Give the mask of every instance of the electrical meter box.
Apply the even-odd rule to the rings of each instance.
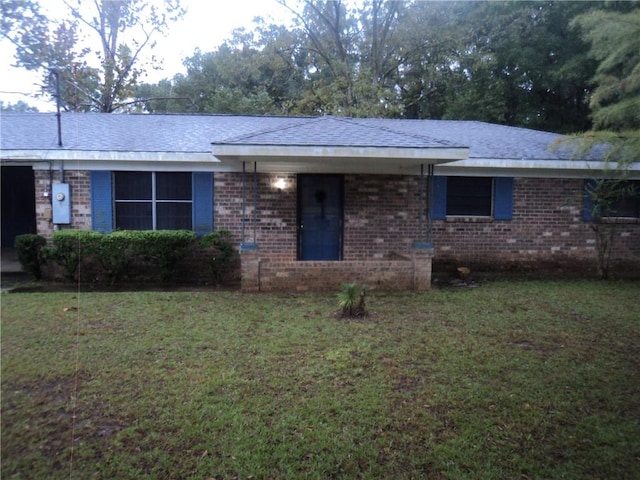
[[[63,183],[54,183],[52,186],[52,194],[51,198],[52,202],[52,218],[54,224],[71,224],[71,207],[70,188],[69,184]]]

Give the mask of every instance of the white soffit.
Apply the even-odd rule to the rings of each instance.
[[[257,163],[259,172],[327,173],[411,174],[419,173],[421,165],[437,164],[466,159],[469,151],[465,148],[409,148],[387,147],[346,147],[324,146],[267,146],[245,145],[214,145],[213,155],[224,163],[236,164],[241,168],[242,162]]]

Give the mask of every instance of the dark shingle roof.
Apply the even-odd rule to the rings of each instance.
[[[417,130],[413,132],[404,132],[400,129],[389,129],[382,122],[373,123],[359,122],[353,119],[328,116],[320,117],[299,119],[286,126],[278,126],[274,128],[266,128],[261,131],[222,140],[214,143],[241,145],[274,145],[363,147],[431,148],[443,148],[460,147],[461,145],[433,138]]]
[[[63,149],[86,151],[138,152],[211,152],[212,144],[239,145],[317,146],[436,148],[470,147],[470,158],[521,159],[568,159],[568,153],[552,152],[549,146],[560,136],[550,133],[472,121],[408,120],[392,119],[363,119],[332,117],[291,117],[224,115],[128,115],[87,113],[83,114],[63,113],[62,118],[62,133]],[[58,150],[56,116],[51,113],[3,113],[0,119],[0,146],[2,150]]]

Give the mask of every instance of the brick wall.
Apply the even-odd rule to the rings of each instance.
[[[596,252],[595,237],[590,225],[582,220],[582,197],[583,179],[552,179],[516,178],[514,182],[514,204],[512,221],[505,221],[477,218],[453,218],[433,221],[434,262],[440,269],[455,270],[455,266],[466,265],[482,269],[516,271],[540,270],[545,272],[592,271],[595,266]],[[410,254],[412,242],[421,237],[419,216],[421,192],[419,178],[400,176],[346,175],[344,207],[344,261],[393,259],[398,254]],[[259,174],[258,201],[259,214],[256,236],[262,258],[277,261],[296,260],[296,209],[295,176]],[[241,228],[241,174],[216,174],[216,228],[228,228],[239,240]],[[640,274],[640,222],[617,224],[614,237],[613,260],[626,269]],[[253,212],[252,173],[247,173],[247,217]],[[289,187],[281,193],[271,186],[278,178],[286,178]],[[247,223],[246,240],[253,241],[251,226]]]
[[[346,175],[345,180],[344,219],[344,260],[360,260],[390,258],[397,252],[409,253],[412,242],[418,239],[419,231],[418,211],[419,207],[418,197],[420,193],[417,179],[413,177],[386,177],[366,175]],[[296,176],[291,174],[258,174],[258,183],[256,240],[263,255],[272,260],[296,260],[297,243]],[[235,173],[216,173],[214,177],[215,212],[215,228],[230,230],[239,246],[242,233],[242,175]],[[253,173],[247,173],[245,238],[246,242],[253,242]],[[283,191],[278,191],[273,185],[280,178],[285,179],[287,186]]]
[[[419,178],[402,176],[349,175],[345,177],[344,248],[344,259],[355,259],[390,258],[396,253],[409,253],[413,242],[419,239],[420,235],[419,213],[421,204]]]
[[[254,215],[253,180],[253,173],[246,174],[245,242],[252,243],[255,238],[262,252],[274,260],[296,260],[296,176],[291,174],[259,174],[257,184],[257,200],[258,216]],[[242,239],[243,210],[242,191],[242,173],[214,173],[214,229],[227,229],[232,232],[236,245],[239,246]],[[287,187],[281,191],[273,186],[278,179],[285,179]]]
[[[449,265],[469,264],[480,268],[512,270],[577,271],[591,270],[595,267],[596,251],[595,237],[590,224],[582,221],[582,197],[583,179],[550,179],[516,178],[514,182],[514,198],[513,219],[509,221],[489,221],[482,219],[453,219],[434,221],[435,261],[440,269]],[[622,261],[627,269],[634,269],[640,274],[640,224],[636,222],[617,224],[613,242],[613,263]]]
[[[64,175],[64,182],[70,184],[70,189],[72,212],[70,225],[60,225],[59,229],[78,229],[87,230],[91,229],[90,184],[89,171],[65,170]],[[60,174],[58,168],[51,171],[45,170],[34,170],[36,205],[36,222],[38,234],[49,238],[53,231],[54,227],[51,217],[51,197],[45,197],[45,192],[51,193],[51,182],[59,184]]]

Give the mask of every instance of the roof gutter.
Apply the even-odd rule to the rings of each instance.
[[[468,159],[452,162],[436,168],[436,175],[494,176],[499,175],[507,176],[549,178],[555,177],[570,178],[591,178],[602,176],[604,172],[615,172],[618,167],[616,162],[590,161],[585,160],[527,159],[468,158]],[[630,179],[640,179],[640,163],[632,163],[627,170]]]

